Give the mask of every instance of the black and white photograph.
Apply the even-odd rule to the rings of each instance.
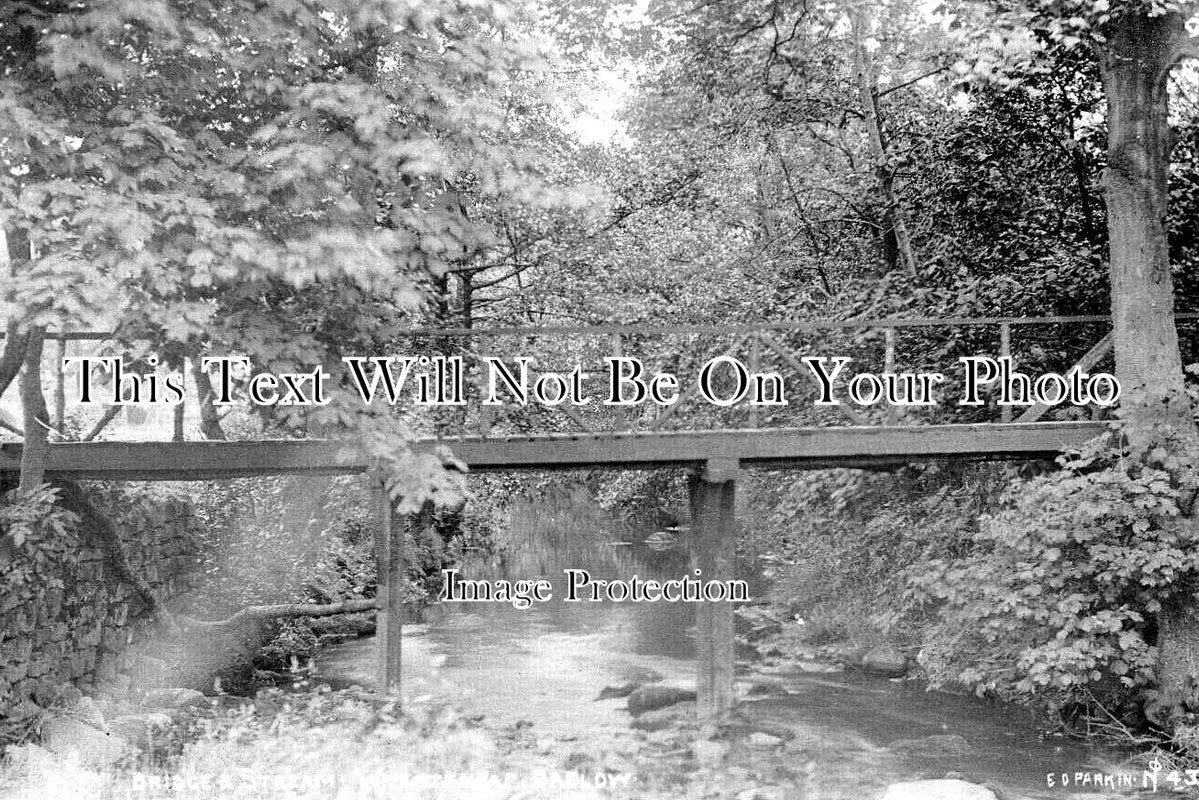
[[[1199,1],[1186,0],[0,0],[0,800],[1103,800],[1199,796]]]

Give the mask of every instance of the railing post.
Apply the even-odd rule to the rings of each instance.
[[[713,459],[691,480],[691,502],[694,554],[693,563],[701,572],[697,577],[701,582],[732,579],[735,565],[734,522],[735,478],[739,471],[737,460]],[[731,710],[734,702],[734,608],[731,602],[698,602],[696,608],[698,714],[702,724],[709,727]]]
[[[476,360],[478,364],[478,387],[479,391],[478,404],[478,419],[479,433],[482,438],[487,438],[490,434],[494,418],[494,412],[492,407],[484,404],[484,401],[488,395],[488,384],[487,377],[488,371],[485,367],[483,359],[487,351],[486,343],[488,338],[480,336],[478,340],[479,345]]]
[[[608,412],[615,417],[615,430],[619,432],[635,432],[637,425],[637,417],[629,413],[628,409],[617,407],[611,407]],[[621,333],[616,332],[609,335],[610,351],[607,357],[618,358],[623,357],[623,342]],[[600,355],[600,361],[602,364],[604,356]]]
[[[757,375],[760,371],[760,356],[761,342],[760,333],[755,331],[750,338],[750,352],[749,354],[750,364],[749,368],[751,373]],[[750,427],[755,429],[759,427],[759,409],[757,405],[750,404],[749,409]]]
[[[1000,326],[1000,335],[999,354],[1001,358],[1010,357],[1011,351],[1011,344],[1010,339],[1011,327],[1009,322],[1003,322]],[[1008,405],[1000,406],[1001,420],[1002,423],[1008,423],[1012,422],[1013,414],[1012,407]]]
[[[885,348],[884,371],[888,373],[894,373],[895,369],[895,327],[887,327],[885,330]],[[890,403],[886,403],[886,425],[895,425],[898,420],[896,406]]]

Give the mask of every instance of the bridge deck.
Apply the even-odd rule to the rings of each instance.
[[[612,435],[469,438],[442,441],[420,440],[413,449],[428,453],[443,443],[473,471],[614,467],[635,468],[694,465],[712,459],[737,460],[743,464],[799,468],[876,467],[932,458],[990,459],[1030,459],[1052,457],[1102,433],[1103,422],[1058,422],[894,427],[848,427],[669,432]],[[48,471],[80,478],[150,480],[199,480],[282,474],[352,474],[366,471],[369,462],[351,443],[325,440],[222,441],[218,442],[107,442],[54,444],[50,449]],[[18,470],[21,448],[19,444],[0,445],[0,470]]]

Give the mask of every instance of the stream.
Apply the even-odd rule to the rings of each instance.
[[[538,736],[636,749],[639,732],[630,729],[624,699],[595,700],[602,687],[627,681],[631,670],[650,669],[662,674],[665,685],[694,687],[693,605],[678,603],[564,603],[563,567],[582,567],[598,577],[678,578],[687,567],[686,531],[649,525],[600,525],[591,510],[573,517],[569,509],[524,507],[513,514],[513,537],[506,558],[462,565],[464,578],[551,578],[554,599],[521,611],[506,603],[462,603],[442,608],[432,622],[406,626],[403,644],[403,696],[446,700],[499,726],[531,722]],[[738,676],[739,707],[747,719],[793,730],[796,737],[777,758],[803,761],[810,798],[870,797],[889,783],[959,774],[972,781],[1001,786],[1008,798],[1106,797],[1128,796],[1090,785],[1075,786],[1079,773],[1113,775],[1140,786],[1143,775],[1116,767],[1121,755],[1073,741],[1042,737],[1024,712],[964,695],[927,691],[920,685],[851,672],[805,671],[787,662],[740,662]],[[337,681],[373,685],[375,639],[363,638],[328,646],[314,663],[318,674]],[[782,689],[760,699],[748,695],[751,685],[765,681]],[[760,580],[750,583],[756,593],[764,587]],[[1062,787],[1063,772],[1072,785]]]

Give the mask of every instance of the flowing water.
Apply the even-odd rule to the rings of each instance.
[[[636,747],[623,699],[595,700],[602,687],[626,682],[635,671],[649,669],[660,673],[668,685],[694,686],[693,605],[678,603],[564,603],[563,568],[585,568],[597,577],[679,578],[687,568],[686,530],[661,530],[660,523],[634,526],[603,524],[590,508],[573,511],[560,505],[549,510],[521,505],[515,513],[508,557],[462,566],[464,578],[551,578],[554,600],[521,611],[505,603],[462,603],[444,612],[434,622],[406,627],[403,645],[403,685],[406,698],[443,698],[503,726],[531,722],[540,736]],[[1142,775],[1112,767],[1119,755],[1093,750],[1074,742],[1042,738],[1025,714],[968,696],[928,691],[917,685],[854,673],[805,671],[787,664],[750,666],[738,672],[738,689],[742,695],[755,680],[779,684],[785,694],[743,699],[740,708],[751,720],[791,729],[798,737],[779,758],[802,759],[809,776],[809,797],[868,797],[887,783],[959,773],[971,780],[1001,785],[1009,798],[1062,798],[1081,791],[1088,797],[1110,796],[1091,786],[1062,788],[1062,772],[1075,785],[1079,773],[1101,773],[1141,783]],[[331,679],[372,685],[375,660],[374,639],[368,638],[330,646],[317,661],[317,671]]]

